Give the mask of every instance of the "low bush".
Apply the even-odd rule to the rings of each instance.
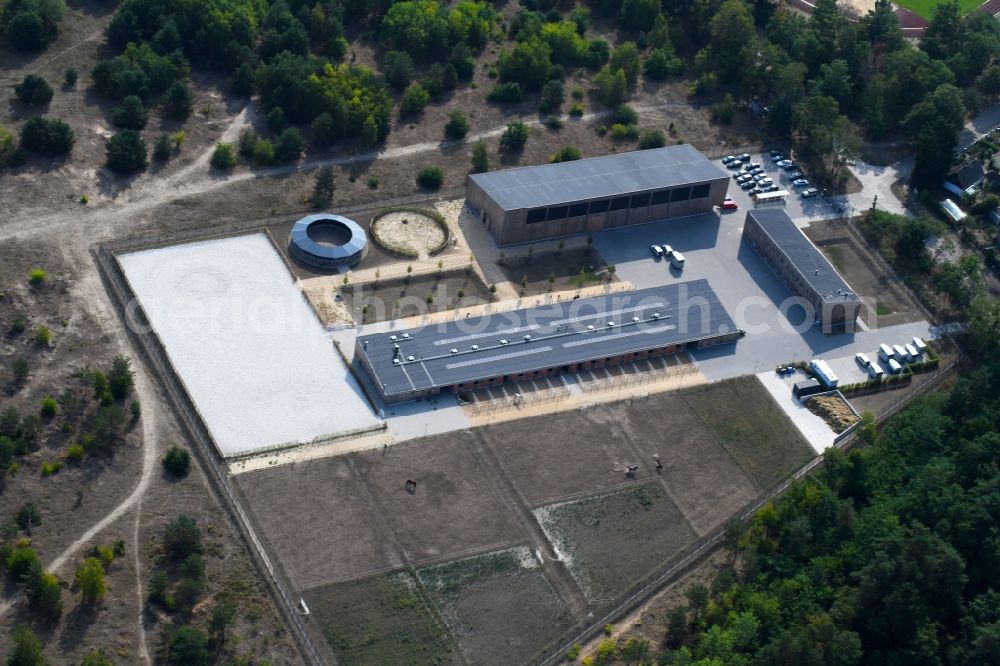
[[[55,474],[61,470],[64,465],[62,461],[54,461],[50,462],[44,462],[41,467],[41,472],[43,477],[47,477]]]
[[[168,473],[176,478],[182,478],[186,477],[190,469],[190,454],[188,450],[178,447],[171,447],[164,456],[162,460],[163,467]]]
[[[50,156],[64,155],[70,153],[75,141],[75,136],[71,127],[63,121],[46,119],[38,116],[33,116],[26,121],[20,132],[20,146],[26,150]]]
[[[130,174],[144,169],[148,164],[148,154],[147,147],[140,134],[134,130],[124,130],[111,137],[106,146],[106,166],[112,171],[118,174]]]
[[[643,133],[640,140],[639,147],[644,150],[649,149],[653,149],[663,147],[666,145],[666,137],[662,131],[657,129],[651,129]]]
[[[54,418],[58,410],[58,404],[55,398],[51,396],[46,396],[41,400],[40,416],[45,419],[50,419]]]
[[[522,121],[516,120],[509,123],[501,136],[500,143],[501,148],[513,151],[522,149],[526,143],[530,133],[528,126]]]
[[[237,165],[237,159],[234,153],[232,145],[224,142],[217,143],[211,159],[211,166],[217,170],[226,171],[232,170]]]
[[[47,273],[45,270],[38,268],[31,270],[29,278],[29,282],[34,286],[38,286],[44,283],[47,279]]]
[[[26,104],[39,105],[47,104],[53,98],[53,89],[43,77],[33,74],[29,74],[19,83],[14,85],[15,94],[18,100]]]
[[[468,121],[464,113],[460,109],[455,109],[449,115],[449,119],[444,128],[445,133],[448,138],[459,140],[465,137],[469,130],[469,126]]]
[[[577,147],[569,145],[571,146],[566,146],[561,149],[550,159],[550,163],[555,163],[579,160],[582,156],[581,152]]]
[[[83,446],[77,443],[76,443],[69,446],[66,451],[65,456],[66,460],[73,463],[80,463],[83,459],[85,455],[85,450]]]
[[[488,101],[499,103],[517,103],[523,101],[523,92],[520,85],[516,82],[509,82],[495,85],[490,91],[487,96]]]
[[[440,188],[444,181],[444,174],[442,169],[438,167],[425,167],[419,171],[416,177],[417,184],[422,188],[430,190],[436,190]]]

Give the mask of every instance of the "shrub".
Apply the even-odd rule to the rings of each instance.
[[[216,169],[223,171],[229,171],[237,165],[237,159],[231,144],[218,142],[211,158],[211,166]]]
[[[455,109],[449,115],[449,119],[444,128],[447,137],[455,140],[463,139],[469,130],[469,125],[465,115],[460,109]]]
[[[711,106],[711,114],[713,119],[723,124],[731,124],[734,119],[736,107],[735,101],[733,97],[730,93],[726,93],[724,100]]]
[[[311,127],[313,138],[313,143],[320,147],[327,147],[331,145],[336,141],[338,130],[332,114],[325,112],[321,114],[312,122]]]
[[[64,466],[63,462],[59,461],[54,461],[50,462],[45,462],[42,464],[41,471],[43,477],[47,477],[58,473]]]
[[[492,102],[501,103],[516,103],[522,101],[523,97],[523,93],[520,85],[516,82],[509,82],[500,84],[494,86],[487,95],[487,99]]]
[[[578,160],[581,159],[582,155],[580,150],[574,146],[566,146],[561,149],[550,159],[550,163],[555,163]]]
[[[42,518],[40,513],[33,503],[29,502],[25,502],[20,507],[15,517],[15,521],[20,529],[30,533],[30,528],[38,526],[42,524]]]
[[[597,69],[609,61],[611,51],[608,42],[602,39],[595,39],[588,42],[583,53],[583,61],[586,66],[591,69]]]
[[[120,105],[114,109],[112,115],[114,124],[121,129],[140,130],[144,128],[148,121],[148,113],[140,97],[136,95],[127,95]]]
[[[48,346],[51,342],[52,334],[50,329],[44,325],[39,325],[35,327],[35,340],[38,345],[43,346]]]
[[[629,94],[627,78],[621,69],[615,70],[605,67],[593,78],[598,92],[598,96],[602,103],[608,106],[618,106],[628,99]]]
[[[640,149],[651,149],[663,147],[666,145],[666,137],[662,131],[657,129],[651,129],[642,134],[639,145]]]
[[[379,185],[379,178],[374,176],[370,176],[367,180],[366,185],[371,189],[377,189]]]
[[[275,144],[275,159],[282,163],[295,162],[302,156],[306,146],[305,141],[300,131],[292,126],[282,131]]]
[[[147,152],[147,147],[140,134],[134,130],[124,130],[114,135],[108,142],[106,146],[106,166],[112,171],[118,174],[129,174],[143,169],[148,165]]]
[[[34,286],[38,286],[44,283],[47,279],[47,273],[45,270],[38,268],[31,270],[29,278],[29,282]]]
[[[239,155],[249,158],[253,156],[254,149],[258,141],[258,137],[255,131],[251,129],[245,129],[240,133],[238,141],[238,149]]]
[[[19,83],[14,85],[15,96],[22,102],[26,104],[41,105],[47,104],[53,98],[53,89],[43,77],[33,74],[29,74]]]
[[[410,115],[420,113],[430,101],[430,94],[420,83],[412,82],[406,89],[403,94],[400,101],[400,110],[402,115]]]
[[[107,656],[100,650],[95,648],[85,655],[81,663],[81,666],[113,666],[113,664]]]
[[[77,70],[73,68],[70,68],[66,70],[64,77],[64,85],[70,88],[74,87],[76,84],[78,79],[78,75]]]
[[[166,133],[160,133],[154,143],[153,154],[154,159],[160,162],[165,162],[171,157],[173,149],[173,144],[170,135]]]
[[[180,515],[177,519],[168,524],[165,529],[163,541],[166,554],[174,561],[182,561],[192,554],[201,553],[203,549],[200,530],[193,519],[185,515]]]
[[[66,451],[65,457],[68,462],[79,463],[83,460],[85,453],[84,447],[78,443],[76,443],[69,446]]]
[[[326,206],[332,201],[335,190],[335,174],[331,166],[323,166],[317,171],[314,182],[313,203],[318,207]]]
[[[27,150],[51,156],[64,155],[70,153],[75,141],[74,133],[68,124],[60,120],[50,120],[35,116],[28,119],[21,129],[20,136],[20,146]]]
[[[539,111],[546,113],[557,111],[559,110],[565,99],[563,82],[559,81],[548,81],[542,89],[539,105]]]
[[[26,51],[43,49],[56,35],[65,11],[65,0],[23,1],[6,3],[2,18],[7,19],[6,32],[11,45],[17,50]]]
[[[176,666],[204,666],[212,662],[206,634],[200,629],[190,626],[183,626],[165,635],[165,641],[167,648],[167,663]]]
[[[279,132],[287,126],[287,120],[283,108],[279,106],[275,106],[268,114],[266,118],[267,124],[269,129],[274,132]]]
[[[51,396],[44,397],[41,402],[40,414],[42,418],[49,419],[53,418],[56,414],[58,410],[58,404],[55,398]]]
[[[177,478],[181,478],[186,477],[190,469],[190,452],[186,449],[174,446],[169,449],[162,459],[162,463],[165,470],[171,475]]]
[[[564,124],[562,120],[559,116],[555,115],[550,115],[545,119],[545,123],[546,127],[554,130],[558,130],[563,128]]]
[[[14,582],[19,582],[26,577],[31,570],[36,569],[41,569],[41,562],[39,557],[35,550],[26,546],[22,546],[14,549],[8,556],[5,561],[6,566],[9,578]]]
[[[501,147],[510,150],[519,150],[523,148],[529,136],[529,129],[527,125],[521,121],[515,120],[508,124],[507,127],[501,136],[500,143]]]
[[[639,135],[639,131],[636,125],[630,124],[626,125],[620,123],[612,124],[611,131],[612,138],[618,140],[633,140],[637,139]]]
[[[43,650],[43,645],[40,639],[30,627],[21,625],[15,628],[13,632],[13,645],[6,663],[12,666],[44,666],[46,662]]]
[[[134,372],[131,368],[130,359],[123,354],[118,354],[113,359],[111,368],[107,375],[108,383],[108,387],[114,399],[121,400],[127,396],[133,385],[134,381]]]
[[[585,111],[583,106],[580,102],[575,102],[571,107],[569,111],[569,115],[575,118],[579,118],[583,116]]]
[[[408,53],[401,51],[390,51],[386,53],[382,69],[387,82],[391,87],[397,90],[403,90],[408,86],[415,74],[414,62]]]
[[[436,190],[440,188],[444,180],[444,174],[441,168],[437,167],[425,167],[418,172],[416,179],[417,184],[422,188],[430,190]]]

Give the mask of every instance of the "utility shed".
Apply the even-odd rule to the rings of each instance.
[[[784,210],[773,209],[753,209],[748,211],[743,235],[794,294],[803,298],[811,305],[816,319],[825,333],[853,331],[863,303],[820,250],[802,232]]]
[[[798,398],[806,397],[827,390],[815,379],[811,378],[797,382],[793,385],[793,395]]]
[[[354,355],[386,403],[406,401],[440,393],[442,389],[461,391],[626,362],[647,357],[672,354],[738,340],[742,334],[705,279],[591,298],[564,301],[559,303],[436,324],[426,327],[358,336]]]
[[[730,177],[690,144],[682,145],[624,153],[560,163],[523,167],[470,175],[466,183],[466,202],[501,246],[584,233],[671,218],[707,213],[724,201]]]

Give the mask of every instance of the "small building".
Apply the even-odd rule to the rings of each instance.
[[[977,159],[953,169],[945,179],[943,183],[944,188],[960,197],[974,194],[977,188],[981,183],[986,175],[982,165]]]
[[[764,209],[748,210],[743,235],[794,294],[806,300],[813,308],[816,319],[825,333],[853,331],[863,303],[820,250],[806,237],[783,209]]]
[[[967,217],[966,213],[950,198],[940,202],[941,207],[946,216],[954,222],[958,222]]]
[[[795,383],[792,390],[795,397],[800,399],[826,390],[819,381],[813,378],[809,378]]]
[[[684,144],[560,163],[524,167],[470,175],[466,182],[466,204],[486,227],[500,246],[593,232],[659,220],[708,213],[723,203],[730,179],[726,173],[692,146]]]
[[[634,291],[563,302],[409,329],[360,336],[356,339],[355,358],[385,403],[396,403],[439,394],[446,389],[457,393],[588,369],[708,347],[738,340],[743,335],[726,311],[706,280],[702,279]]]

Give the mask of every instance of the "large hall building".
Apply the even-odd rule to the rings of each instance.
[[[725,172],[689,144],[672,146],[546,165],[524,167],[470,175],[466,184],[466,203],[501,246],[598,231],[658,220],[706,213],[723,203],[730,179]]]

